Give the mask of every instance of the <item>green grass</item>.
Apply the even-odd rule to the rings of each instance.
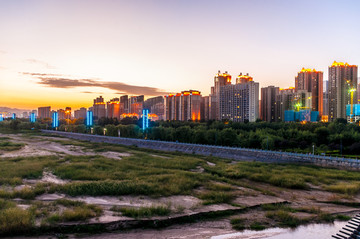
[[[342,193],[342,194],[351,195],[356,195],[360,190],[360,183],[358,182],[339,182],[337,183],[332,185],[326,186],[326,190],[333,192]]]
[[[233,229],[241,231],[242,230],[246,229],[245,225],[244,224],[244,219],[240,218],[232,218],[230,221],[231,224]]]
[[[344,193],[356,193],[358,189],[357,181],[360,181],[360,175],[358,172],[329,168],[325,168],[317,166],[307,165],[266,163],[256,162],[239,162],[236,164],[227,164],[219,161],[215,166],[204,165],[206,172],[223,177],[236,180],[247,179],[253,181],[271,184],[272,185],[285,188],[298,189],[309,189],[309,184],[318,185],[322,186],[324,190],[341,192],[341,185],[338,188],[329,186],[327,185],[335,184],[341,181],[346,183],[351,182],[351,186],[347,186]]]
[[[121,208],[117,207],[112,207],[111,210],[115,212],[120,212],[125,216],[135,218],[140,218],[158,216],[166,216],[170,214],[171,210],[169,206],[152,206],[150,207],[131,208],[125,207]]]
[[[199,193],[198,198],[202,199],[204,205],[212,204],[229,203],[235,198],[235,194],[233,192],[219,191],[207,191]]]
[[[266,229],[267,227],[263,224],[259,222],[255,222],[251,224],[250,227],[251,230],[260,231]]]
[[[45,157],[24,157],[1,159],[0,162],[0,185],[3,184],[18,185],[22,183],[22,179],[36,179],[41,177],[43,172],[44,168],[49,167],[56,165],[60,161],[54,156],[47,156]]]
[[[11,207],[3,210],[0,210],[0,234],[7,235],[11,234],[10,235],[14,233],[25,232],[31,229],[33,225],[33,219],[29,211],[25,210],[15,207]]]
[[[21,149],[24,145],[25,144],[18,143],[14,143],[10,141],[6,141],[0,140],[0,151],[15,151]]]
[[[276,211],[269,211],[266,213],[266,217],[276,221],[281,227],[291,227],[293,228],[305,223],[309,220],[305,219],[301,219],[292,214],[287,211],[282,210],[278,210]]]
[[[58,199],[51,204],[47,206],[45,215],[48,215],[43,221],[44,224],[55,224],[61,222],[84,221],[85,221],[91,218],[100,216],[103,212],[102,208],[96,205],[88,204],[80,201],[76,201],[65,199]],[[59,206],[66,207],[62,210],[59,210]],[[52,208],[52,213],[49,212],[49,207]]]

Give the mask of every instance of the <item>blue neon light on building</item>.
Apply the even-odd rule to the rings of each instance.
[[[58,112],[57,114],[57,112],[53,112],[52,119],[52,127],[55,128],[59,126]]]
[[[3,121],[3,116],[4,115],[0,114],[0,122]]]
[[[144,130],[149,127],[149,116],[148,118],[149,110],[147,109],[143,109],[143,120],[142,124],[143,122],[142,129]]]
[[[93,126],[93,112],[91,111],[87,111],[86,122],[86,126],[91,127],[89,126]]]
[[[31,113],[30,116],[30,121],[31,123],[35,123],[36,121],[36,117],[35,113]]]
[[[12,119],[16,119],[16,114],[14,112],[12,115]]]

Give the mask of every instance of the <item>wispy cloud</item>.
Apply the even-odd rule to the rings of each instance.
[[[2,50],[0,50],[0,54],[7,54],[7,52]]]
[[[80,87],[96,87],[105,88],[126,94],[142,94],[150,96],[160,95],[169,93],[160,89],[152,87],[131,85],[125,83],[119,82],[101,81],[97,79],[74,79],[67,77],[62,76],[64,75],[38,73],[22,72],[20,74],[29,75],[36,78],[40,80],[38,84],[44,85],[48,87],[59,88],[64,88],[64,89]]]
[[[51,65],[46,62],[40,60],[34,59],[25,59],[24,62],[32,64],[36,64],[41,65],[46,68],[50,69],[54,69],[57,68]]]

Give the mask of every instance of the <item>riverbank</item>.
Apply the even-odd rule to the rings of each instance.
[[[63,235],[79,232],[103,233],[115,230],[122,230],[126,233],[130,233],[132,228],[142,228],[136,230],[147,232],[143,228],[154,228],[170,235],[167,229],[187,227],[204,224],[206,228],[226,230],[212,233],[232,233],[238,230],[255,229],[260,230],[276,227],[291,227],[316,222],[331,222],[337,219],[347,220],[346,215],[351,215],[359,210],[360,202],[358,182],[360,175],[356,172],[305,165],[264,163],[256,162],[238,162],[214,157],[140,149],[136,147],[80,141],[59,137],[33,134],[0,134],[0,140],[19,145],[12,150],[0,149],[0,161],[1,181],[0,196],[4,206],[0,210],[5,221],[13,220],[13,225],[6,224],[6,234],[11,235],[19,234],[28,235],[43,233],[50,237],[56,233]],[[17,216],[28,220],[15,221]],[[204,239],[210,235],[204,232]]]

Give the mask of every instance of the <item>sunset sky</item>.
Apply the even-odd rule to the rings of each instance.
[[[200,90],[204,96],[208,94],[217,70],[227,71],[235,77],[241,72],[251,74],[261,87],[275,85],[281,87],[293,86],[295,76],[302,67],[311,68],[324,71],[324,79],[327,79],[327,67],[335,60],[360,65],[360,1],[305,0],[301,1],[289,0],[221,0],[143,0],[113,1],[107,0],[0,0],[0,106],[30,109],[50,105],[55,109],[70,106],[75,109],[82,106],[89,107],[92,103],[92,99],[101,95],[107,100],[122,94],[144,94],[148,96],[163,95],[167,92],[176,92],[189,89]]]

